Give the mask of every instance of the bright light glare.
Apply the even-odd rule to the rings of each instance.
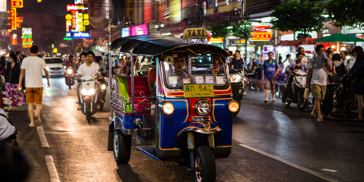
[[[163,110],[164,114],[169,115],[173,113],[174,111],[174,107],[172,103],[168,102],[166,102],[163,106]]]
[[[86,89],[82,89],[81,92],[82,95],[87,95],[87,90]]]
[[[72,69],[68,69],[67,72],[68,74],[72,74],[73,72],[73,70]]]
[[[237,112],[239,109],[239,103],[237,101],[233,101],[229,103],[228,107],[229,111],[233,112]]]
[[[104,85],[101,86],[102,90],[106,89],[106,85],[102,84]]]
[[[88,91],[88,95],[93,95],[95,93],[95,89],[91,89]]]

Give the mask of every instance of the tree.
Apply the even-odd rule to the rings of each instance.
[[[243,20],[240,24],[240,21],[236,22],[233,26],[232,30],[232,34],[240,39],[245,39],[245,52],[244,56],[246,62],[247,59],[247,45],[248,39],[252,37],[251,32],[254,31],[254,27],[253,29],[251,21],[245,20]]]
[[[207,29],[212,32],[213,37],[227,37],[229,32],[225,25],[220,23],[213,23],[215,24],[211,24],[207,26]]]
[[[271,22],[274,28],[276,28],[281,31],[300,31],[304,32],[304,37],[308,37],[308,32],[317,31],[321,31],[324,27],[325,17],[323,16],[324,12],[324,7],[319,4],[314,2],[304,1],[305,2],[289,1],[285,0],[283,5],[277,6],[275,8],[271,15],[274,17]]]
[[[364,29],[364,1],[356,0],[332,0],[329,2],[325,3],[325,7],[326,7],[329,14],[329,15],[333,21],[332,24],[337,27],[348,26],[349,26],[353,28]]]

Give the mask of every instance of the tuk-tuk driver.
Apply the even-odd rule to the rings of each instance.
[[[175,58],[173,63],[172,65],[174,69],[173,68],[173,73],[168,74],[172,76],[177,76],[178,78],[177,82],[177,86],[182,86],[183,84],[183,79],[188,78],[190,78],[190,75],[186,72],[184,70],[186,62],[186,60],[184,56],[179,56]],[[190,82],[192,83],[192,79]]]

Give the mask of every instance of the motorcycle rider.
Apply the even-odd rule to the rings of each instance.
[[[285,103],[288,96],[292,90],[291,86],[292,88],[293,77],[292,75],[294,71],[298,70],[302,70],[302,71],[307,73],[308,69],[306,64],[303,62],[304,54],[301,52],[300,52],[296,54],[296,58],[294,62],[293,62],[288,66],[286,67],[287,79],[288,80],[287,83],[285,91],[282,97],[282,103]]]
[[[99,73],[100,65],[94,62],[95,54],[94,52],[90,51],[89,51],[85,54],[87,55],[87,59],[85,63],[80,65],[78,70],[78,74],[76,80],[79,80],[79,77],[88,75],[95,76],[93,75],[98,75],[98,81],[103,80],[103,76],[102,75],[100,71]],[[79,105],[81,103],[79,95],[80,91],[80,80],[79,83],[77,90],[78,101]],[[82,106],[77,107],[80,109],[81,107]]]
[[[66,68],[73,67],[71,68],[75,69],[75,65],[73,60],[74,58],[73,54],[72,56],[71,54],[68,59],[64,64],[66,67]]]
[[[98,64],[100,68],[99,71],[102,75],[102,76],[106,76],[108,75],[105,63],[103,60],[102,54],[98,51],[96,51],[95,54],[95,63],[97,63]],[[104,80],[106,79],[99,79],[99,86],[101,86],[103,84],[107,85],[106,81]],[[100,97],[101,101],[104,102],[105,98],[101,96]]]

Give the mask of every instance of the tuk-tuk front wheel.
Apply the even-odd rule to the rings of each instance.
[[[118,163],[116,164],[126,164],[128,163],[130,159],[131,147],[131,136],[129,135],[125,135],[121,132],[120,131],[115,129],[114,132],[114,136],[113,149],[115,161]]]
[[[215,159],[210,147],[208,146],[199,146],[196,151],[196,155],[194,160],[195,168],[196,169],[193,174],[194,181],[197,182],[214,182],[216,179],[216,168]]]

